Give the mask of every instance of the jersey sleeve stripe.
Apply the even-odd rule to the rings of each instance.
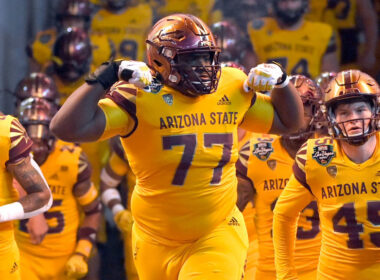
[[[88,161],[88,160],[84,154],[82,153],[81,152],[79,159],[78,168],[77,183],[83,182],[89,179],[90,179],[92,171],[91,166]]]
[[[119,93],[117,91],[113,91],[112,94],[107,94],[106,97],[110,99],[127,112],[128,112],[130,116],[131,116],[135,123],[133,129],[127,134],[122,136],[120,136],[124,138],[130,136],[136,129],[138,125],[138,120],[136,114],[136,104],[127,99]]]
[[[293,173],[295,177],[301,184],[303,186],[312,194],[311,188],[310,187],[307,183],[306,179],[306,175],[304,171],[300,169],[298,165],[295,163],[294,162],[293,169]]]
[[[14,119],[11,124],[10,131],[10,139],[11,143],[9,153],[9,160],[5,163],[7,164],[12,163],[16,163],[21,159],[27,157],[30,153],[33,142],[32,141],[26,133],[25,129],[22,126],[18,121],[17,119]]]

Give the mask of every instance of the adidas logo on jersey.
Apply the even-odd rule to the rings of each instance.
[[[230,221],[229,220],[228,225],[235,226],[240,226],[240,224],[236,218],[234,217],[232,217]]]
[[[231,105],[231,102],[225,94],[217,103],[217,105]]]

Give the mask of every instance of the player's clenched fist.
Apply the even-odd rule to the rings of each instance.
[[[264,63],[258,65],[250,70],[248,77],[244,84],[244,88],[247,92],[252,90],[255,91],[269,91],[276,87],[284,87],[288,84],[289,80],[286,74],[281,67],[276,64],[272,63]]]
[[[121,231],[124,233],[128,233],[131,232],[133,223],[133,220],[131,212],[128,210],[125,209],[115,214],[114,218],[115,222],[120,230]]]
[[[140,88],[143,88],[151,84],[152,80],[152,76],[151,72],[149,68],[144,62],[136,61],[122,61],[119,67],[119,69],[118,74],[120,79],[125,80],[134,85]]]
[[[69,259],[65,267],[65,273],[69,278],[74,279],[78,279],[82,278],[87,274],[88,270],[88,266],[86,261],[83,256],[82,256],[78,254],[73,254]]]
[[[104,89],[107,90],[115,83],[120,80],[124,80],[136,86],[136,87],[143,88],[151,84],[152,80],[152,76],[151,72],[149,68],[144,62],[134,61],[130,61],[116,60],[118,61],[105,62],[86,78],[86,82],[89,84],[93,84],[97,83],[101,84]]]

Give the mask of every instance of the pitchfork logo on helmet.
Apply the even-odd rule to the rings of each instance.
[[[165,84],[178,90],[185,95],[196,96],[213,93],[216,90],[220,76],[220,66],[218,61],[220,50],[217,46],[214,38],[208,26],[195,16],[184,14],[176,14],[166,17],[157,22],[153,27],[150,32],[147,39],[147,52],[148,64],[157,74],[159,79]],[[206,62],[195,65],[188,62],[193,58],[198,56],[206,57]]]
[[[54,80],[47,75],[43,73],[37,73],[35,72],[30,74],[19,82],[16,88],[15,92],[17,99],[21,101],[28,98],[33,97],[38,98],[42,98],[54,103],[59,104],[59,94],[55,85]]]
[[[367,141],[369,137],[379,130],[379,95],[380,91],[379,86],[373,78],[367,74],[358,70],[346,70],[338,73],[336,77],[330,82],[326,90],[322,107],[322,111],[324,112],[329,128],[329,133],[332,137],[346,141],[353,145],[361,145]],[[346,104],[363,101],[370,104],[372,116],[368,118],[361,118],[339,122],[336,121],[335,109],[341,104]],[[351,122],[356,121],[361,123],[362,132],[350,136],[345,126]],[[369,122],[368,127],[364,123]]]

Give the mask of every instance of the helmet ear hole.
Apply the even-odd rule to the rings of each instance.
[[[160,67],[162,66],[162,62],[161,64],[158,60],[153,60],[155,64],[159,67]]]

